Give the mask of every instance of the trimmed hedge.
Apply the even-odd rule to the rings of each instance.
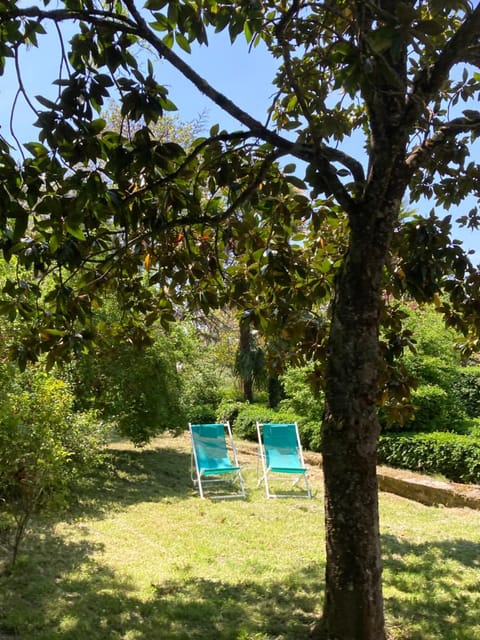
[[[389,466],[435,474],[441,474],[450,480],[465,483],[480,483],[480,440],[467,436],[442,432],[434,432],[432,433],[395,434],[385,434],[380,437],[378,447],[378,462]]]

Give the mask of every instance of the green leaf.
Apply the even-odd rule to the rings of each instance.
[[[169,32],[168,34],[164,36],[163,40],[162,40],[167,47],[172,48],[174,44],[174,37],[173,32]]]
[[[286,176],[286,181],[295,187],[299,189],[304,190],[307,188],[305,182],[297,177],[295,176]]]
[[[66,224],[66,230],[69,234],[70,235],[76,239],[83,241],[86,239],[84,232],[77,226],[72,226],[68,224],[68,221]]]
[[[24,236],[28,226],[29,216],[26,212],[21,215],[17,214],[16,218],[14,231],[14,235],[13,240],[17,241]]]
[[[35,157],[44,157],[48,156],[48,150],[45,146],[40,143],[34,142],[29,142],[24,145],[26,149],[32,153]]]
[[[379,29],[369,33],[367,37],[367,41],[372,51],[377,54],[385,51],[391,47],[393,43],[398,37],[397,32],[393,29],[389,27],[383,27]]]
[[[253,33],[250,27],[250,25],[248,21],[246,21],[244,25],[244,34],[247,41],[249,43],[251,42],[253,35]]]
[[[159,31],[172,31],[172,26],[169,21],[167,17],[160,13],[155,13],[154,16],[156,21],[149,24],[153,29]]]
[[[183,34],[177,32],[175,35],[175,39],[177,43],[180,47],[182,49],[188,53],[191,53],[191,49],[190,44],[186,38]]]
[[[44,106],[49,109],[55,109],[58,107],[55,103],[40,95],[38,95],[34,98],[43,106]]]
[[[169,0],[148,0],[145,4],[145,8],[151,11],[158,11],[162,9],[167,5],[169,4]]]

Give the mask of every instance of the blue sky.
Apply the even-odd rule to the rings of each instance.
[[[260,121],[265,121],[267,109],[275,91],[272,81],[276,71],[276,61],[265,53],[261,45],[249,52],[247,44],[241,37],[232,46],[227,33],[212,34],[209,46],[194,47],[192,55],[180,52],[181,56],[203,77],[242,108]],[[157,63],[158,81],[168,87],[170,97],[177,106],[180,119],[184,121],[194,120],[201,113],[205,113],[207,128],[217,122],[224,128],[239,128],[239,124],[213,104],[164,60]],[[22,77],[29,95],[34,96],[39,94],[54,97],[57,89],[50,84],[58,74],[58,65],[56,37],[48,35],[41,38],[39,50],[33,48],[22,54]],[[13,142],[9,130],[10,107],[17,87],[13,64],[9,64],[6,75],[0,78],[0,132],[8,141]],[[33,125],[35,116],[21,99],[17,106],[13,120],[15,133],[21,142],[36,139],[37,131]],[[457,229],[456,238],[463,240],[466,248],[480,249],[480,233]],[[452,208],[449,212],[455,217],[466,212],[476,204],[472,199],[458,210]],[[415,206],[422,213],[429,213],[431,203],[425,202]],[[357,157],[361,156],[350,141],[344,149]],[[478,161],[480,153],[478,142],[474,153]]]
[[[264,121],[267,109],[275,89],[271,83],[276,70],[276,62],[258,47],[249,55],[246,42],[241,39],[232,46],[226,33],[214,34],[209,46],[196,46],[191,55],[181,51],[180,55],[214,86],[255,117]],[[204,96],[166,61],[156,62],[158,81],[169,89],[169,96],[177,106],[179,117],[184,121],[194,120],[202,112],[206,113],[208,126],[219,123],[226,128],[239,128],[238,124]],[[46,35],[39,40],[42,46],[22,53],[22,77],[29,94],[33,96],[40,94],[50,97],[55,96],[56,88],[50,85],[58,74],[55,36]],[[10,106],[17,87],[13,64],[10,60],[6,76],[0,78],[0,133],[10,140],[9,128]],[[14,126],[17,137],[22,141],[37,135],[32,123],[36,118],[21,99],[17,105]]]

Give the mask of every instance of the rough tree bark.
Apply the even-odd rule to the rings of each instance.
[[[253,403],[253,386],[254,382],[252,372],[251,351],[251,341],[252,341],[249,322],[241,319],[239,327],[240,334],[239,339],[239,350],[237,356],[237,365],[241,381],[244,401],[248,403]],[[250,367],[246,365],[249,363]]]
[[[322,441],[325,488],[325,513],[327,564],[326,575],[326,597],[322,621],[313,637],[331,640],[385,640],[385,634],[381,577],[381,562],[376,469],[376,446],[380,430],[376,410],[378,372],[380,353],[378,334],[383,269],[391,236],[395,211],[378,216],[366,209],[352,229],[349,249],[336,283],[336,296],[332,305],[326,387],[326,402]]]

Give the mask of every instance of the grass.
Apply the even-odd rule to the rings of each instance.
[[[112,449],[113,473],[97,476],[90,484],[74,513],[63,521],[36,523],[12,576],[0,576],[0,640],[85,640],[300,640],[308,637],[310,625],[317,619],[322,607],[324,559],[322,478],[318,468],[312,467],[313,500],[265,500],[262,490],[256,488],[255,446],[241,442],[239,454],[249,490],[246,501],[201,501],[192,490],[190,478],[190,450],[187,438],[164,436],[142,451],[118,442]],[[432,508],[384,493],[380,496],[384,561],[384,589],[388,630],[396,640],[480,640],[480,512],[464,509]]]

